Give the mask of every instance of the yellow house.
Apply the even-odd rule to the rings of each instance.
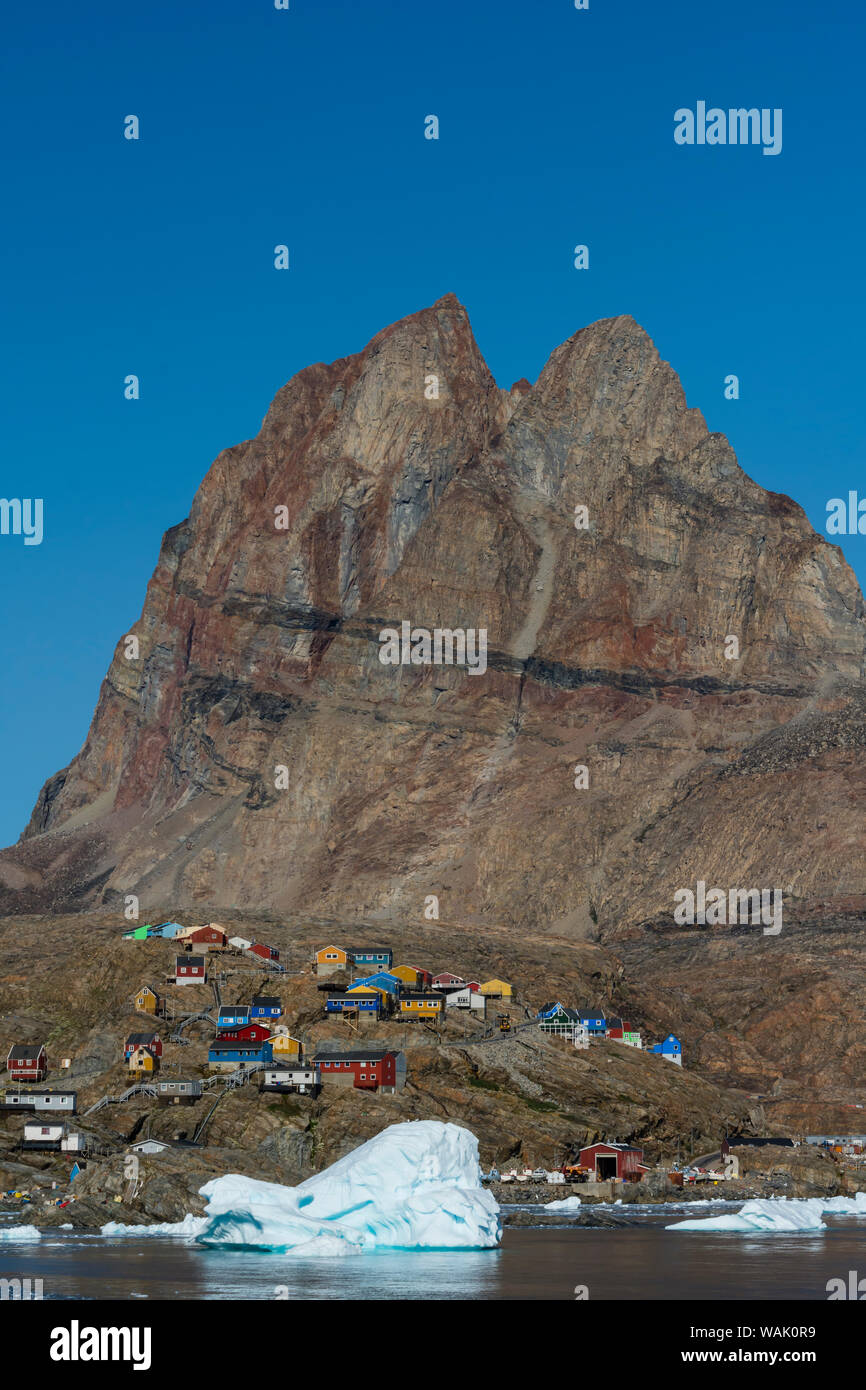
[[[383,1001],[393,997],[389,991],[379,986],[372,986],[364,984],[350,985],[345,992],[349,994],[365,995],[369,996],[378,994]]]
[[[316,974],[325,975],[341,970],[347,969],[349,964],[349,958],[346,950],[338,946],[330,945],[315,951],[315,960]]]
[[[414,986],[419,984],[420,972],[414,967],[407,965],[394,967],[389,973],[400,979],[406,983]]]
[[[302,1045],[300,1041],[287,1033],[273,1033],[270,1040],[274,1060],[290,1057],[300,1058],[302,1051]]]
[[[397,1016],[404,1019],[411,1019],[436,1018],[441,1014],[444,1002],[442,996],[433,996],[425,994],[410,994],[401,997],[397,1002]]]
[[[162,1003],[161,996],[151,987],[146,985],[141,988],[134,997],[134,1006],[136,1010],[143,1011],[153,1014],[160,1012]]]
[[[156,1061],[152,1053],[145,1047],[140,1045],[133,1050],[128,1059],[128,1068],[131,1073],[153,1073],[156,1069]]]
[[[512,998],[512,987],[508,982],[495,978],[480,984],[480,993],[490,998],[499,998],[509,1000]]]

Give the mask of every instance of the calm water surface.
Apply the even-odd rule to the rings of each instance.
[[[499,1250],[472,1252],[379,1252],[362,1256],[308,1259],[269,1252],[211,1250],[174,1238],[109,1238],[51,1231],[38,1243],[0,1244],[0,1277],[42,1278],[45,1299],[274,1299],[280,1287],[289,1299],[519,1300],[534,1299],[572,1300],[576,1284],[588,1286],[590,1299],[826,1300],[826,1281],[857,1269],[866,1276],[866,1224],[828,1216],[825,1231],[803,1234],[761,1235],[678,1233],[664,1230],[664,1224],[681,1216],[669,1210],[645,1216],[633,1227],[615,1230],[506,1228]]]

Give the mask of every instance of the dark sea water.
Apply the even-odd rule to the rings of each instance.
[[[586,1286],[590,1300],[827,1300],[827,1280],[846,1277],[852,1269],[866,1277],[866,1222],[829,1217],[824,1231],[802,1234],[705,1234],[665,1231],[664,1223],[681,1218],[681,1212],[650,1213],[626,1229],[505,1228],[500,1248],[491,1251],[439,1252],[386,1251],[358,1256],[308,1259],[270,1252],[212,1250],[173,1237],[107,1238],[60,1231],[44,1234],[40,1242],[0,1245],[0,1277],[43,1280],[44,1299],[269,1300],[273,1299],[458,1300],[574,1300],[576,1286]]]

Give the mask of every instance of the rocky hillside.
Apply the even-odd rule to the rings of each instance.
[[[13,915],[113,908],[135,893],[144,917],[251,909],[277,918],[424,924],[424,900],[437,896],[441,921],[467,940],[600,942],[622,951],[643,1006],[695,1026],[710,1070],[764,1091],[787,1080],[826,1089],[836,1067],[829,1020],[858,1047],[863,971],[866,806],[863,599],[841,552],[815,533],[797,504],[750,481],[723,436],[711,433],[643,329],[626,315],[588,326],[555,350],[536,382],[499,390],[482,359],[463,308],[452,295],[383,331],[356,356],[306,368],[276,395],[258,436],[218,456],[185,520],[166,534],[140,619],[119,640],[82,753],[44,786],[22,840],[0,856],[0,912]],[[781,889],[786,925],[781,935],[672,927],[674,893],[697,884]],[[380,661],[380,632],[410,628],[486,630],[487,669]],[[829,1022],[817,1057],[807,1022],[813,1008]],[[859,1084],[859,1064],[841,1072],[843,1087]]]

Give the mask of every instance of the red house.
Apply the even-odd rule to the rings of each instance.
[[[206,982],[207,976],[205,957],[196,955],[185,956],[181,955],[176,957],[175,976],[175,983],[179,985],[193,984]]]
[[[383,1047],[374,1045],[367,1048],[358,1048],[346,1051],[324,1049],[315,1055],[312,1065],[319,1071],[322,1084],[338,1084],[368,1091],[384,1090],[399,1091],[404,1088],[406,1076],[406,1059],[402,1052],[395,1052]]]
[[[626,1144],[618,1143],[597,1143],[580,1151],[579,1160],[580,1166],[594,1171],[595,1181],[607,1181],[611,1179],[633,1182],[640,1181],[647,1166],[643,1164],[643,1150]]]
[[[216,1036],[216,1041],[229,1041],[233,1040],[257,1042],[262,1042],[271,1038],[271,1031],[269,1027],[259,1023],[248,1023],[241,1025],[235,1025],[219,1030]]]
[[[191,950],[195,947],[207,949],[212,948],[225,948],[227,944],[227,939],[224,933],[214,926],[208,925],[197,929],[189,934],[185,939],[185,950]]]
[[[163,1054],[163,1042],[157,1033],[147,1032],[129,1034],[124,1046],[124,1056],[127,1061],[132,1053],[139,1047],[145,1047],[155,1058],[161,1058]]]
[[[44,1045],[13,1045],[8,1053],[6,1067],[13,1080],[42,1081],[47,1073],[47,1057]]]
[[[444,986],[452,986],[463,987],[466,983],[463,978],[448,972],[444,972],[433,977],[432,981],[432,985],[434,989]]]
[[[268,946],[263,943],[253,942],[249,949],[251,953],[255,954],[267,960],[278,962],[280,957],[280,953],[278,949]]]

